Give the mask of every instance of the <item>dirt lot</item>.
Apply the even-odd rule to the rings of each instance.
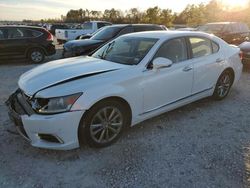
[[[250,66],[245,68],[241,80],[226,99],[220,102],[207,98],[144,122],[126,131],[118,142],[108,148],[100,149],[93,149],[86,146],[72,151],[55,151],[33,148],[15,133],[14,125],[9,121],[4,103],[8,96],[17,86],[18,77],[24,72],[30,69],[36,65],[28,65],[24,62],[20,63],[10,63],[0,64],[0,182],[0,187],[35,187],[39,188],[46,187],[235,187],[249,187],[250,178],[250,78]]]

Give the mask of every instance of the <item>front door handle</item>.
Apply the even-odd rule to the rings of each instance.
[[[182,71],[187,72],[193,69],[192,67],[188,66],[187,66],[182,69],[184,70]]]

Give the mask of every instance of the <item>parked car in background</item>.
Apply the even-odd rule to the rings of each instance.
[[[15,57],[24,57],[30,59],[34,63],[40,63],[44,60],[45,56],[49,56],[56,53],[55,46],[52,44],[53,40],[53,35],[45,29],[40,27],[20,26],[0,26],[0,59],[9,59]]]
[[[11,119],[15,122],[19,133],[35,147],[66,150],[77,148],[82,140],[86,140],[89,145],[95,147],[104,147],[110,145],[119,138],[125,127],[133,126],[145,120],[208,96],[212,96],[217,100],[222,100],[228,95],[232,85],[237,83],[242,73],[242,65],[239,55],[240,51],[237,47],[229,45],[220,38],[201,32],[156,31],[152,32],[134,33],[119,37],[100,48],[91,56],[65,59],[47,63],[37,67],[23,74],[18,81],[19,88],[10,97],[7,102]]]
[[[86,22],[83,24],[82,24],[80,28],[76,29],[56,29],[56,30],[55,34],[58,42],[61,43],[68,42],[66,41],[74,40],[78,39],[81,35],[87,34],[91,34],[98,30],[99,29],[105,26],[110,25],[111,25],[111,23],[103,21],[89,21],[91,22]]]
[[[164,25],[160,25],[160,28],[161,26],[163,30],[168,30],[168,28]]]
[[[240,50],[241,48],[242,54],[242,59],[243,63],[250,63],[250,42],[243,42],[243,43],[239,45]]]
[[[105,26],[103,27],[98,29],[98,30],[91,34],[85,34],[80,36],[77,40],[89,39],[90,38],[94,35],[101,30],[107,26]]]
[[[250,37],[250,32],[249,28],[245,23],[235,22],[216,22],[212,23],[209,23],[198,27],[197,29],[200,31],[201,31],[213,34],[221,38],[227,42],[227,43],[232,44],[238,45],[244,42],[244,41],[248,41]]]
[[[178,31],[196,31],[197,29],[198,28],[187,27],[185,28],[181,28],[175,29]]]
[[[58,29],[69,29],[69,27],[67,25],[63,24],[53,24],[49,27],[48,31],[49,29],[49,32],[53,34],[54,36],[55,34],[55,30]]]
[[[91,52],[95,50],[102,45],[111,40],[119,36],[130,33],[136,32],[149,31],[164,30],[165,28],[159,25],[149,24],[121,24],[117,25],[107,26],[106,27],[98,32],[89,39],[81,40],[76,40],[70,41],[64,44],[63,53],[63,57],[72,57],[82,55],[87,55]]]

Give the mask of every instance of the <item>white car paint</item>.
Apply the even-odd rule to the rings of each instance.
[[[161,31],[159,32],[147,32],[128,34],[134,37],[157,38],[159,39],[156,43],[138,65],[124,65],[90,57],[81,57],[59,60],[44,64],[33,69],[22,75],[18,83],[21,90],[28,95],[38,98],[48,98],[68,95],[80,92],[84,92],[74,104],[70,112],[60,114],[46,115],[34,114],[30,116],[26,115],[21,116],[24,127],[31,140],[33,146],[44,148],[65,150],[75,148],[79,146],[78,135],[78,129],[80,121],[85,112],[89,109],[97,102],[108,97],[119,97],[127,101],[132,111],[132,115],[131,126],[157,115],[202,98],[207,97],[212,95],[217,81],[222,72],[227,68],[232,68],[235,74],[234,85],[239,80],[242,69],[242,64],[239,57],[239,48],[232,47],[220,39],[212,35],[196,32]],[[219,52],[205,57],[191,59],[175,64],[168,68],[154,70],[148,70],[147,65],[162,43],[170,39],[185,36],[195,36],[207,38],[219,44],[220,47]],[[41,140],[37,135],[39,132],[51,134],[59,137],[64,143],[52,143]],[[87,73],[87,75],[100,72],[104,72],[99,74],[84,77]],[[72,78],[83,76],[81,78],[72,80]],[[70,82],[62,82],[71,78]],[[219,58],[221,60],[216,62]]]

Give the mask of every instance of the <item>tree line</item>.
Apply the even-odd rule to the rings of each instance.
[[[215,0],[211,0],[210,2],[206,4],[202,3],[198,4],[189,4],[182,12],[178,13],[173,12],[171,9],[162,9],[157,6],[149,8],[146,11],[142,11],[136,8],[131,8],[130,10],[124,11],[118,10],[113,8],[102,11],[90,10],[87,9],[71,10],[65,15],[66,16],[62,15],[60,20],[49,19],[47,20],[41,20],[44,22],[54,22],[77,23],[81,23],[85,21],[96,20],[103,20],[111,22],[115,24],[118,23],[151,23],[164,25],[170,27],[174,24],[181,24],[193,27],[206,23],[210,22],[221,21],[238,21],[248,23],[250,26],[250,0],[248,6],[238,9],[229,9],[219,1]]]

